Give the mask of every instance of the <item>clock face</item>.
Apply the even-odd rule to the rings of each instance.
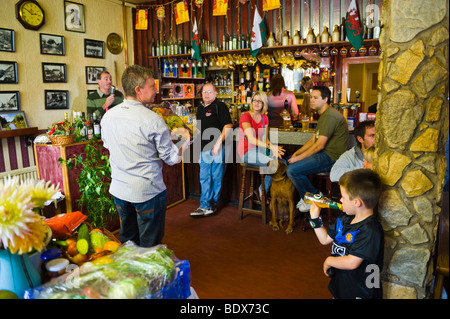
[[[19,15],[18,19],[26,28],[37,29],[43,24],[44,20],[44,13],[42,9],[36,2],[32,1],[24,1],[20,3],[18,11]]]

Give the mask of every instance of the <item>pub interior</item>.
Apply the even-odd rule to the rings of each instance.
[[[88,134],[67,142],[46,139],[55,122],[83,123],[87,120],[98,126],[102,118],[92,118],[87,108],[88,95],[97,92],[96,72],[108,70],[113,86],[125,96],[120,77],[129,66],[141,65],[154,71],[157,89],[153,110],[164,109],[172,116],[183,121],[182,126],[194,132],[197,108],[202,108],[202,86],[207,83],[215,84],[218,99],[227,106],[234,129],[238,128],[241,114],[250,109],[254,91],[269,91],[271,78],[278,74],[283,75],[286,90],[292,91],[299,110],[280,126],[268,128],[271,143],[284,146],[286,159],[313,137],[320,115],[309,107],[311,91],[301,80],[309,78],[313,85],[329,87],[331,94],[330,105],[346,119],[350,150],[355,144],[354,128],[363,121],[375,120],[375,145],[374,170],[385,184],[376,213],[384,232],[384,264],[380,275],[384,299],[414,299],[445,298],[448,290],[448,185],[444,185],[448,155],[448,131],[449,10],[447,1],[417,0],[227,0],[153,0],[75,0],[3,0],[0,16],[0,176],[4,184],[10,174],[58,183],[63,197],[42,209],[41,214],[49,219],[58,214],[80,211],[89,216],[78,181],[80,169],[72,169],[67,160],[87,152]],[[188,215],[197,208],[202,194],[198,158],[193,144],[189,147],[181,163],[170,166],[164,163],[162,169],[167,192],[167,208],[163,243],[180,259],[189,261],[190,271],[187,297],[205,299],[329,299],[333,297],[327,289],[329,280],[322,271],[322,263],[330,254],[331,247],[320,245],[306,215],[295,209],[295,225],[292,233],[272,230],[270,205],[264,205],[264,196],[254,208],[264,213],[240,215],[241,193],[256,190],[237,155],[239,133],[235,133],[223,181],[220,205],[212,217],[194,219]],[[345,33],[346,17],[352,2],[356,4],[361,41],[357,49],[353,37]],[[339,184],[330,182],[327,174],[319,176],[309,178],[325,195],[340,202]],[[31,27],[20,9],[23,3],[40,7],[44,18]],[[105,226],[105,234],[119,241],[120,218],[114,209]],[[265,26],[265,35],[256,51],[252,46],[255,41],[255,10]],[[342,211],[322,209],[326,227],[333,223]],[[42,285],[48,278],[44,264],[38,257]],[[200,56],[196,58],[191,54],[196,47],[192,37],[197,33]],[[95,163],[95,158],[83,155],[86,168]],[[4,284],[0,266],[0,290],[10,290]],[[101,133],[91,132],[101,141]],[[257,186],[262,179],[255,173]]]

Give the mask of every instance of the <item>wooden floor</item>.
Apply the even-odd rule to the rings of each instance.
[[[223,208],[214,216],[202,218],[193,218],[188,215],[198,207],[198,201],[188,200],[167,210],[164,243],[172,250],[179,259],[189,260],[191,268],[191,285],[195,290],[200,299],[266,299],[332,299],[327,287],[329,280],[323,273],[322,268],[323,261],[330,254],[331,246],[321,246],[311,228],[305,232],[301,230],[301,219],[297,219],[298,224],[289,236],[283,231],[274,232],[269,224],[263,225],[259,216],[249,215],[242,220],[238,220],[236,207],[228,206]]]

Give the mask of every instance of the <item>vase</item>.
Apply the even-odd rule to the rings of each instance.
[[[7,290],[12,292],[22,299],[26,290],[32,288],[39,286],[42,282],[41,277],[37,269],[33,265],[30,260],[28,254],[13,254],[8,250],[4,249],[0,249],[0,290]]]

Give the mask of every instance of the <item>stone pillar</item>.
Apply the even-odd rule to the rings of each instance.
[[[375,166],[386,186],[379,205],[379,218],[386,233],[385,262],[382,277],[384,298],[427,298],[433,275],[433,258],[437,234],[445,167],[445,144],[449,130],[448,74],[449,68],[449,13],[447,0],[383,0],[382,19],[383,26],[380,42],[382,50],[379,77],[379,93],[376,126],[376,155]]]

